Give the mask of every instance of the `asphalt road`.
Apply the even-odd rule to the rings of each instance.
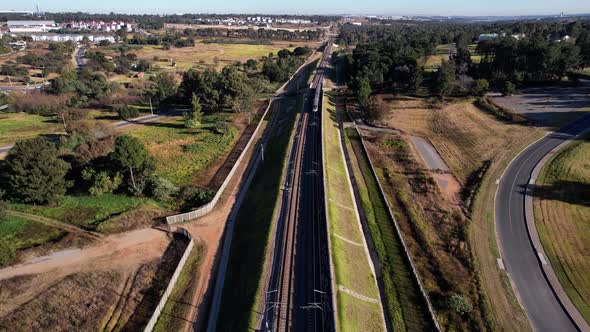
[[[512,161],[500,181],[495,202],[496,228],[504,265],[514,285],[518,297],[535,331],[574,331],[578,330],[562,306],[549,284],[543,273],[540,259],[535,251],[527,230],[524,205],[525,193],[525,187],[529,180],[532,170],[544,156],[556,146],[590,126],[590,115],[547,136],[528,147]]]

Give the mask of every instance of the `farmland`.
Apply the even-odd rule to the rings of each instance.
[[[334,264],[334,269],[336,289],[343,287],[373,299],[378,299],[378,291],[375,276],[369,260],[360,222],[357,212],[352,209],[344,209],[343,207],[356,207],[351,191],[341,146],[337,118],[344,116],[336,108],[335,101],[332,95],[325,94],[324,101],[323,121],[325,161],[325,177],[327,201],[327,207],[331,245],[331,253]],[[379,302],[370,302],[360,299],[340,290],[337,294],[337,325],[343,331],[378,331],[383,330],[382,321],[381,306]]]
[[[588,166],[590,162],[590,135],[571,143],[551,159],[544,167],[538,179],[533,192],[537,228],[544,248],[561,284],[572,301],[586,320],[590,322],[590,263],[587,258],[590,240],[590,170]]]

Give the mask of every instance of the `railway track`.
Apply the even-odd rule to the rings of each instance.
[[[290,151],[288,168],[277,226],[277,231],[271,276],[266,300],[267,306],[264,324],[266,331],[333,331],[331,320],[331,283],[330,279],[323,193],[322,165],[320,144],[321,140],[321,125],[318,110],[324,76],[323,71],[330,56],[332,40],[327,43],[316,74],[307,93],[295,133],[295,141]]]

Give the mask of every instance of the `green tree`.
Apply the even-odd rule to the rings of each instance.
[[[160,73],[153,77],[154,86],[153,87],[153,95],[158,102],[162,102],[171,97],[175,95],[177,91],[176,80],[173,73]]]
[[[456,67],[454,63],[449,61],[443,61],[438,71],[435,86],[436,93],[442,98],[449,95],[453,93],[456,83]]]
[[[122,120],[128,120],[139,116],[139,111],[135,108],[131,107],[127,105],[119,104],[121,105],[115,105],[114,109]]]
[[[192,111],[183,113],[184,119],[185,127],[190,128],[195,128],[199,126],[202,120],[202,108],[200,103],[200,99],[193,91],[191,101]]]
[[[360,106],[365,109],[368,107],[369,103],[369,96],[371,95],[372,91],[371,86],[369,80],[365,77],[363,77],[358,80],[358,84],[357,97],[359,101]]]
[[[98,196],[107,193],[111,193],[115,191],[122,183],[122,179],[121,175],[117,172],[113,177],[106,171],[101,171],[97,173],[94,169],[90,168],[85,168],[82,173],[82,178],[90,184],[89,193],[94,196]]]
[[[116,138],[114,151],[111,155],[111,159],[118,165],[119,165],[122,171],[128,172],[134,192],[137,193],[139,192],[136,179],[136,174],[144,171],[149,170],[152,161],[144,145],[139,139],[125,135],[123,135]]]
[[[42,138],[39,137],[31,139],[17,142],[14,147],[9,152],[6,158],[6,162],[8,183],[8,189],[12,198],[18,201],[41,204],[52,203],[65,194],[66,190],[71,184],[64,178],[70,168],[70,164],[58,158],[58,151],[54,144]]]

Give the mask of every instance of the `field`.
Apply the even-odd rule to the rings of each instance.
[[[20,204],[11,204],[11,209],[39,215],[52,219],[78,226],[82,228],[94,230],[98,228],[100,224],[131,210],[138,209],[141,207],[154,207],[157,203],[145,198],[133,197],[121,195],[107,194],[97,196],[80,196],[68,195],[62,198],[56,206],[40,206]]]
[[[556,273],[561,283],[569,297],[586,320],[590,322],[590,261],[588,257],[590,248],[590,135],[571,143],[549,161],[544,167],[534,188],[535,221],[543,246]]]
[[[388,315],[394,330],[409,331],[423,331],[433,329],[426,304],[420,292],[419,287],[413,277],[411,267],[405,256],[401,241],[397,234],[394,223],[389,214],[387,204],[379,189],[377,180],[373,175],[368,157],[362,145],[358,132],[351,128],[346,130],[346,145],[350,155],[354,178],[357,184],[363,210],[374,247],[374,251],[378,258],[382,268],[381,281]]]
[[[452,44],[439,44],[435,49],[435,54],[426,55],[417,62],[421,65],[424,66],[426,71],[434,71],[439,67],[443,60],[449,60],[449,52]],[[481,56],[477,53],[475,44],[469,44],[468,48],[471,54],[471,59],[473,63],[481,63]]]
[[[352,207],[356,206],[352,195],[340,142],[340,133],[336,116],[342,117],[341,110],[337,112],[335,102],[331,95],[324,94],[324,109],[322,116],[325,158],[325,180],[327,192],[327,207],[331,245],[331,253],[333,261],[336,289],[342,287],[375,300],[379,299],[379,295],[376,280],[366,254],[367,250],[358,216]],[[353,296],[343,291],[339,290],[336,297],[337,305],[337,325],[340,331],[383,331],[383,327],[380,301],[370,302]]]
[[[391,111],[383,122],[390,127],[402,130],[406,134],[421,136],[429,139],[462,185],[466,184],[470,176],[478,171],[483,165],[485,161],[493,160],[497,154],[502,153],[504,147],[518,136],[533,132],[534,128],[504,123],[497,120],[493,115],[482,110],[470,101],[463,101],[437,106],[427,105],[426,100],[408,97],[399,97],[394,99],[391,105]]]
[[[10,145],[19,140],[21,140],[35,137],[39,135],[50,134],[59,131],[63,131],[63,127],[57,121],[55,117],[37,115],[22,113],[0,113],[0,147]]]
[[[203,124],[198,129],[186,129],[181,117],[171,117],[165,121],[145,123],[135,127],[127,134],[141,140],[146,146],[150,154],[156,159],[156,173],[168,179],[177,185],[194,185],[199,176],[209,165],[229,152],[239,137],[237,126],[242,124],[233,124],[229,121],[233,118],[233,114],[222,113],[218,114],[208,115],[203,116]],[[215,127],[216,123],[227,123],[229,127],[229,132],[224,134],[216,132]],[[206,187],[209,183],[199,183]]]
[[[269,45],[241,44],[228,44],[206,43],[198,40],[194,47],[172,48],[168,50],[164,50],[161,46],[145,45],[140,49],[129,51],[138,55],[138,58],[151,61],[161,69],[165,71],[184,71],[194,67],[201,68],[214,68],[218,70],[227,65],[237,62],[244,62],[249,59],[259,60],[262,56],[266,56],[271,52],[275,54],[280,50],[284,48],[293,49],[293,45],[300,46],[306,43],[277,43]],[[102,50],[110,56],[114,56],[118,52],[108,49]]]
[[[66,234],[64,231],[26,218],[16,216],[8,215],[4,219],[0,219],[0,236],[14,244],[15,249],[20,250],[26,249],[38,245],[53,241],[58,239]]]

